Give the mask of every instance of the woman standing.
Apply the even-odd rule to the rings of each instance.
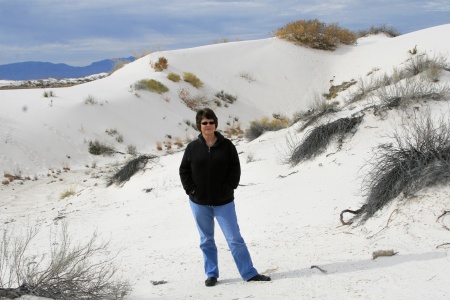
[[[235,210],[234,197],[234,191],[238,186],[241,172],[238,154],[235,147],[230,140],[226,138],[216,130],[218,123],[215,113],[210,109],[204,109],[197,112],[196,119],[197,128],[201,131],[197,139],[187,145],[179,170],[181,181],[184,189],[189,197],[192,210],[200,236],[200,247],[203,253],[206,277],[205,286],[215,286],[219,273],[217,249],[214,238],[214,219],[215,217],[226,239],[240,274],[245,281],[271,281],[270,277],[260,275],[254,267],[247,247],[240,233]]]

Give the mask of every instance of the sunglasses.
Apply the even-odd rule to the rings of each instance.
[[[206,122],[205,120],[205,122],[201,122],[202,125],[208,125],[206,124],[212,125],[216,123],[213,121]]]

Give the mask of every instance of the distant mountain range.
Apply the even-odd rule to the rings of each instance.
[[[68,78],[79,78],[101,73],[106,73],[112,71],[117,62],[120,61],[129,62],[134,61],[134,57],[131,56],[127,58],[111,59],[107,59],[95,62],[88,66],[80,67],[76,67],[61,63],[57,64],[46,62],[23,62],[0,65],[0,80],[27,80],[40,79],[55,78],[59,79]]]

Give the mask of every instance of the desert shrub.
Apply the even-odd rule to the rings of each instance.
[[[358,124],[362,121],[362,117],[354,117],[350,118],[342,118],[332,122],[318,126],[306,133],[299,145],[295,145],[292,141],[288,141],[289,154],[286,162],[294,166],[303,161],[311,159],[324,152],[332,140],[337,136],[340,144],[342,144],[345,135],[353,131]]]
[[[144,168],[150,159],[151,160],[157,158],[157,156],[147,155],[142,155],[136,158],[135,158],[130,161],[124,166],[116,171],[114,175],[110,176],[107,180],[107,186],[114,184],[123,184],[127,181],[138,171]]]
[[[48,98],[49,97],[55,97],[55,96],[54,92],[50,90],[51,91],[44,91],[43,96],[44,97]]]
[[[138,81],[139,82],[135,84],[135,89],[137,90],[142,89],[146,89],[152,92],[154,92],[160,94],[164,93],[169,91],[169,90],[165,85],[158,81],[153,79],[143,79]]]
[[[164,57],[159,57],[157,62],[155,63],[150,63],[152,67],[155,71],[160,72],[168,68],[168,60]]]
[[[241,128],[240,123],[235,123],[235,124],[227,126],[224,132],[227,137],[230,138],[234,136],[236,136],[241,137],[244,133],[244,132]]]
[[[116,140],[117,142],[122,143],[124,140],[124,138],[122,134],[118,134],[116,138]]]
[[[127,154],[129,154],[135,156],[137,155],[137,149],[135,145],[130,145],[132,144],[128,145],[127,146]]]
[[[85,99],[84,103],[87,104],[94,105],[98,104],[98,100],[93,96],[92,95],[88,95]]]
[[[168,79],[174,82],[179,82],[181,80],[181,76],[175,73],[171,72],[167,75],[167,77]]]
[[[120,133],[116,130],[118,129],[112,128],[110,129],[106,129],[105,132],[110,136],[114,136]]]
[[[432,68],[443,69],[447,69],[448,67],[447,57],[443,55],[438,55],[431,57],[426,54],[419,54],[421,55],[416,55],[412,57],[407,61],[403,70],[404,74],[403,78],[415,76]]]
[[[406,120],[402,128],[389,135],[391,141],[378,147],[377,154],[364,166],[369,170],[363,181],[363,195],[367,198],[361,212],[354,217],[363,222],[371,217],[388,203],[402,194],[406,197],[412,195],[424,187],[431,186],[450,181],[450,120],[448,116],[439,118],[435,122],[429,113]]]
[[[101,155],[105,154],[106,155],[110,155],[116,152],[114,148],[111,146],[101,142],[97,140],[93,141],[89,141],[88,147],[89,153],[93,154],[94,155]]]
[[[337,112],[339,103],[328,100],[319,95],[315,95],[313,99],[309,101],[311,102],[310,108],[305,111],[296,112],[293,116],[293,123],[296,123],[300,121],[305,121],[301,128],[298,128],[300,132],[304,130],[309,126],[324,116],[331,113]]]
[[[76,186],[73,185],[69,187],[60,194],[60,198],[61,200],[74,195],[76,194]]]
[[[396,108],[403,108],[408,106],[421,100],[433,100],[437,101],[442,100],[450,100],[450,87],[443,85],[437,85],[428,81],[418,80],[414,78],[410,78],[389,86],[385,86],[378,89],[376,93],[382,103],[378,107],[379,112],[383,112],[389,109]]]
[[[359,101],[365,98],[370,94],[378,89],[383,86],[391,84],[391,79],[388,75],[383,75],[379,78],[371,77],[367,80],[360,78],[355,85],[356,88],[349,94],[349,99],[346,100],[346,103],[349,104]]]
[[[237,99],[237,96],[234,96],[230,94],[226,93],[222,90],[222,91],[216,93],[215,96],[220,99],[230,104],[234,103]]]
[[[251,121],[248,129],[246,130],[244,135],[247,140],[251,141],[257,138],[267,131],[277,131],[284,128],[288,127],[289,123],[288,119],[284,117],[284,118],[277,119],[275,118],[271,120],[266,115],[260,120],[255,120]]]
[[[374,35],[378,34],[383,33],[391,37],[395,37],[401,35],[399,31],[392,27],[386,25],[386,24],[382,24],[384,25],[372,26],[368,29],[364,30],[360,30],[357,32],[357,36],[360,37],[364,37],[370,35]]]
[[[239,76],[242,78],[248,81],[249,83],[255,81],[254,77],[252,76],[253,75],[247,72],[241,72],[240,71]]]
[[[114,257],[109,254],[109,242],[100,243],[95,232],[86,244],[74,243],[67,229],[67,225],[63,223],[61,230],[51,236],[49,250],[44,253],[38,253],[33,241],[38,232],[35,228],[28,229],[25,235],[14,235],[6,229],[2,230],[0,238],[0,298],[17,298],[24,295],[30,295],[54,299],[76,300],[81,299],[122,299],[131,292],[131,284],[118,276],[118,270],[113,261]]]
[[[197,88],[201,88],[203,85],[202,81],[194,74],[189,72],[185,72],[184,74],[183,72],[183,79],[184,81],[189,83],[195,87]]]
[[[321,22],[317,19],[312,20],[300,20],[288,23],[283,27],[273,32],[275,36],[293,42],[297,44],[316,49],[327,50],[335,50],[339,44],[351,45],[355,43],[357,38],[355,33],[346,29],[340,28],[337,23],[328,24]]]
[[[211,101],[207,98],[207,96],[203,94],[199,94],[192,96],[190,90],[186,88],[180,88],[178,91],[178,95],[181,100],[186,104],[186,106],[192,110],[197,111],[197,110],[207,106],[210,105]]]
[[[174,146],[175,144],[178,148],[182,148],[184,144],[183,143],[182,139],[178,137],[176,137],[174,142]]]

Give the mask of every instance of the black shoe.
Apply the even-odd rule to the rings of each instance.
[[[247,282],[254,281],[271,281],[271,278],[267,276],[259,274],[247,280]]]
[[[217,282],[217,278],[215,277],[208,277],[205,281],[205,285],[208,286],[215,286],[215,285]]]

